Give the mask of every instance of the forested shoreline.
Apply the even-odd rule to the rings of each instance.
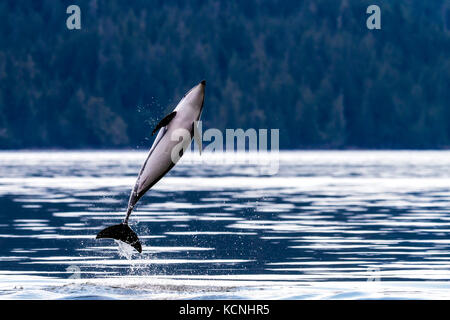
[[[425,149],[450,147],[450,4],[447,0],[377,1],[382,13],[382,30],[366,29],[366,8],[374,1],[326,0],[307,1],[293,0],[275,1],[271,0],[219,1],[194,0],[178,1],[143,0],[25,1],[2,0],[0,4],[0,149],[43,148],[125,148],[148,147],[152,128],[178,101],[188,89],[204,78],[207,82],[203,128],[280,128],[280,148],[371,149]],[[66,8],[75,2],[81,9],[82,30],[68,30]]]

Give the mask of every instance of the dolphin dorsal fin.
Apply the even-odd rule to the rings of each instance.
[[[178,112],[174,111],[173,112],[166,116],[159,122],[155,128],[152,133],[152,136],[160,129],[168,125],[173,119],[176,115],[176,113]]]
[[[200,131],[196,123],[197,121],[196,121],[192,123],[193,131],[193,135],[194,139],[198,146],[200,155],[201,155],[202,149],[202,140]]]

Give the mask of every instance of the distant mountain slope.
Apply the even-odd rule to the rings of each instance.
[[[191,85],[205,78],[208,82],[203,128],[280,128],[281,148],[444,148],[450,145],[450,1],[442,0],[377,1],[382,11],[382,30],[366,29],[366,7],[374,1],[326,0],[304,1],[296,0],[194,1],[94,0],[76,1],[82,11],[82,30],[73,32],[66,28],[66,7],[74,1],[26,1],[4,0],[0,2],[0,148],[51,147],[126,147],[147,146],[152,127]]]

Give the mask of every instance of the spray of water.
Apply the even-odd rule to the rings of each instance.
[[[125,257],[126,259],[131,260],[133,256],[134,252],[134,248],[126,243],[119,240],[115,240],[114,238],[114,240],[118,246],[118,252],[121,257]]]

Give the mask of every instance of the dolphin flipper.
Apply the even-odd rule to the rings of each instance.
[[[115,225],[108,227],[97,234],[96,239],[105,238],[109,238],[119,240],[128,244],[135,248],[140,254],[142,251],[142,247],[137,235],[126,223],[120,223],[122,224]]]
[[[174,111],[165,117],[160,121],[152,132],[152,136],[153,135],[160,129],[167,126],[173,119],[176,115],[176,113],[178,112]]]

